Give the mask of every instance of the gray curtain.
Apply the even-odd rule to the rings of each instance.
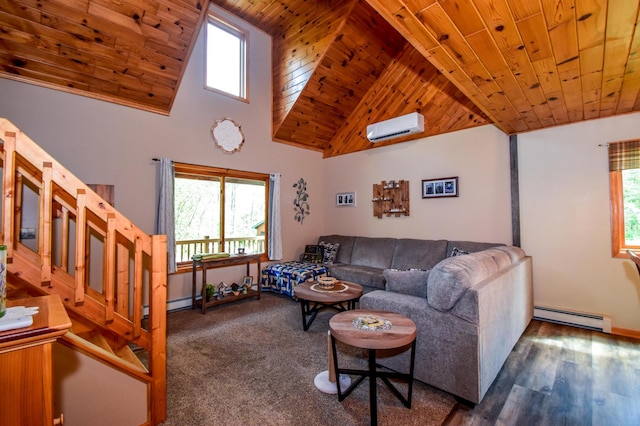
[[[269,198],[269,207],[268,240],[268,256],[270,260],[282,260],[282,255],[281,221],[280,202],[280,179],[281,175],[278,173],[270,173]]]
[[[160,188],[157,215],[156,230],[156,234],[166,234],[167,240],[167,250],[168,272],[172,273],[177,271],[175,256],[175,233],[174,210],[174,171],[173,162],[167,158],[160,158]]]

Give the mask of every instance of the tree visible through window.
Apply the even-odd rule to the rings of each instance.
[[[265,245],[267,216],[267,200],[269,175],[177,163],[174,163],[175,171],[174,199],[175,212],[176,262],[190,262],[193,254],[224,253],[236,254],[239,248],[244,248],[246,253],[266,253]]]
[[[246,52],[247,38],[245,32],[226,23],[216,17],[210,15],[207,22],[206,41],[206,86],[244,100],[248,98],[247,94],[246,73]]]
[[[609,143],[609,152],[610,188],[612,234],[612,252],[615,257],[624,257],[628,249],[636,250],[640,249],[640,139],[620,142]]]

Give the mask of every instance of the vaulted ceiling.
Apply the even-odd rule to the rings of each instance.
[[[425,116],[425,132],[376,144],[386,145],[491,123],[510,134],[640,110],[640,58],[639,1],[630,0],[212,0],[216,4],[273,36],[273,140],[320,151],[327,157],[374,148],[365,135],[367,124],[417,111]],[[204,0],[0,0],[0,76],[169,115],[185,67],[208,7]]]

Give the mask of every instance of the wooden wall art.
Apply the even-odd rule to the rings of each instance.
[[[224,152],[228,154],[232,154],[240,150],[244,142],[244,135],[240,126],[233,120],[229,118],[225,118],[215,121],[210,130],[210,134],[215,146],[219,148]]]
[[[385,214],[388,218],[393,215],[396,217],[405,216],[409,216],[409,181],[401,180],[397,181],[382,181],[381,184],[373,184],[373,215],[381,219]]]

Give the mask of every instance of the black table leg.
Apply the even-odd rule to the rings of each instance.
[[[309,302],[300,298],[302,317],[303,331],[308,331],[311,324],[314,320],[317,314],[318,310],[316,305],[311,309]],[[310,316],[309,320],[306,319],[307,315],[311,315]]]
[[[398,373],[394,373],[378,372],[378,375],[392,392],[407,408],[411,408],[413,383],[414,381],[414,369],[416,342],[414,339],[411,346],[410,365],[410,370],[408,374]],[[407,380],[408,388],[407,397],[405,398],[395,386],[390,382],[388,378],[397,378]]]
[[[313,302],[313,306],[309,301],[303,299],[299,299],[301,307],[302,316],[303,330],[307,331],[314,320],[318,312],[325,309],[332,309],[339,312],[343,312],[350,309],[355,309],[356,299],[351,300],[344,302],[329,303]],[[307,320],[307,315],[310,318]]]
[[[377,398],[376,361],[376,350],[372,349],[369,349],[369,376],[370,398],[370,422],[371,426],[377,426]]]
[[[414,373],[415,354],[416,346],[416,339],[411,344],[411,349],[409,373],[386,372],[378,371],[376,360],[376,350],[372,349],[368,349],[368,370],[343,369],[339,368],[337,355],[336,340],[331,333],[331,348],[336,377],[339,378],[340,374],[355,375],[360,375],[343,393],[339,384],[337,387],[338,398],[341,403],[364,379],[365,377],[369,377],[370,397],[370,420],[372,426],[377,426],[377,378],[381,378],[383,381],[392,392],[407,408],[411,408]],[[406,399],[389,380],[391,378],[406,380],[408,384],[408,393]]]

